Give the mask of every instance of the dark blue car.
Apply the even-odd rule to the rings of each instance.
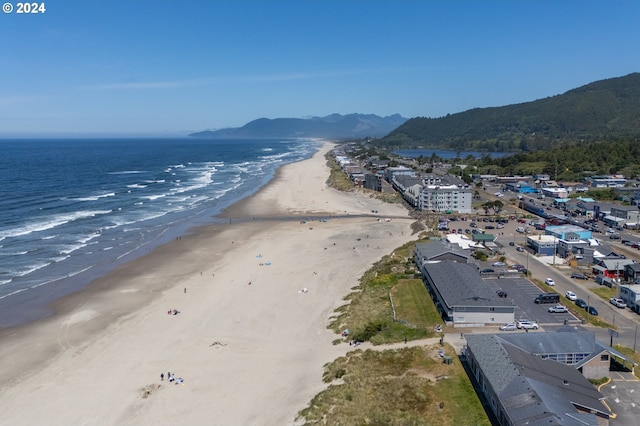
[[[581,308],[585,308],[587,307],[587,303],[582,299],[576,299],[575,302],[576,305]]]
[[[598,313],[596,309],[592,306],[588,306],[584,309],[591,315],[598,316]]]

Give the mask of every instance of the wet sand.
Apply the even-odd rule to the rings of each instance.
[[[344,303],[343,299],[358,282],[360,275],[376,261],[412,238],[407,210],[399,205],[386,204],[361,193],[341,193],[325,186],[329,173],[324,155],[333,145],[327,143],[311,159],[281,167],[273,181],[251,197],[232,206],[223,213],[232,223],[200,227],[96,280],[85,290],[55,302],[53,318],[0,332],[0,404],[3,408],[0,424],[193,424],[238,425],[293,424],[298,411],[304,408],[312,397],[326,387],[321,379],[323,365],[348,351],[349,345],[332,345],[337,336],[326,328],[334,309]],[[170,372],[185,380],[181,384],[169,383],[166,376]],[[181,313],[172,316],[166,313],[174,308]]]

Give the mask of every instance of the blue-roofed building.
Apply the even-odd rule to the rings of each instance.
[[[545,229],[545,234],[549,235],[554,236],[559,239],[565,239],[569,233],[577,235],[579,239],[586,241],[590,240],[592,237],[592,232],[581,227],[576,225],[572,225],[566,224],[568,225],[547,226]]]

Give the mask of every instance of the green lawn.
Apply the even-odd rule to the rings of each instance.
[[[440,316],[421,279],[408,279],[401,280],[391,289],[391,295],[396,311],[396,316],[398,321],[405,321],[411,325],[421,328],[432,329],[437,324],[444,325]]]

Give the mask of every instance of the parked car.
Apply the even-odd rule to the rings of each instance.
[[[501,290],[500,290],[495,293],[501,298],[505,298],[507,297],[507,293],[505,291]]]
[[[610,298],[610,303],[615,306],[619,308],[626,308],[627,305],[626,304],[623,299],[617,298]]]
[[[515,264],[510,267],[510,268],[515,270],[520,271],[526,268],[524,267],[526,266],[519,264]]]
[[[507,265],[503,262],[501,262],[497,261],[499,262],[494,262],[492,265],[492,266],[497,267],[504,267]]]
[[[582,299],[577,299],[573,302],[580,308],[586,308],[587,306],[586,302]]]
[[[517,327],[515,323],[508,323],[499,327],[500,330],[505,331],[513,331],[517,330]]]
[[[598,316],[598,311],[592,306],[586,306],[585,309],[589,315]]]
[[[509,242],[509,246],[515,246],[515,242],[511,241]]]
[[[551,278],[546,278],[545,280],[545,284],[549,285],[550,286],[555,286],[555,281]]]
[[[575,293],[571,291],[566,291],[565,295],[567,298],[568,299],[572,301],[576,301],[577,299],[577,297]]]
[[[568,311],[568,310],[565,306],[561,305],[557,305],[548,308],[548,312],[553,313],[567,313]]]
[[[495,270],[490,268],[486,268],[480,271],[481,275],[483,273],[494,273],[495,271]]]
[[[571,274],[571,278],[576,279],[580,279],[587,280],[588,278],[587,276],[581,273],[577,273],[575,272]]]
[[[617,240],[621,239],[620,235],[616,234],[610,234],[609,238],[612,239],[617,239]]]
[[[538,329],[538,326],[537,322],[528,320],[519,320],[516,325],[518,329]]]
[[[519,246],[515,249],[519,252],[523,252],[524,250],[524,248],[520,246]]]

